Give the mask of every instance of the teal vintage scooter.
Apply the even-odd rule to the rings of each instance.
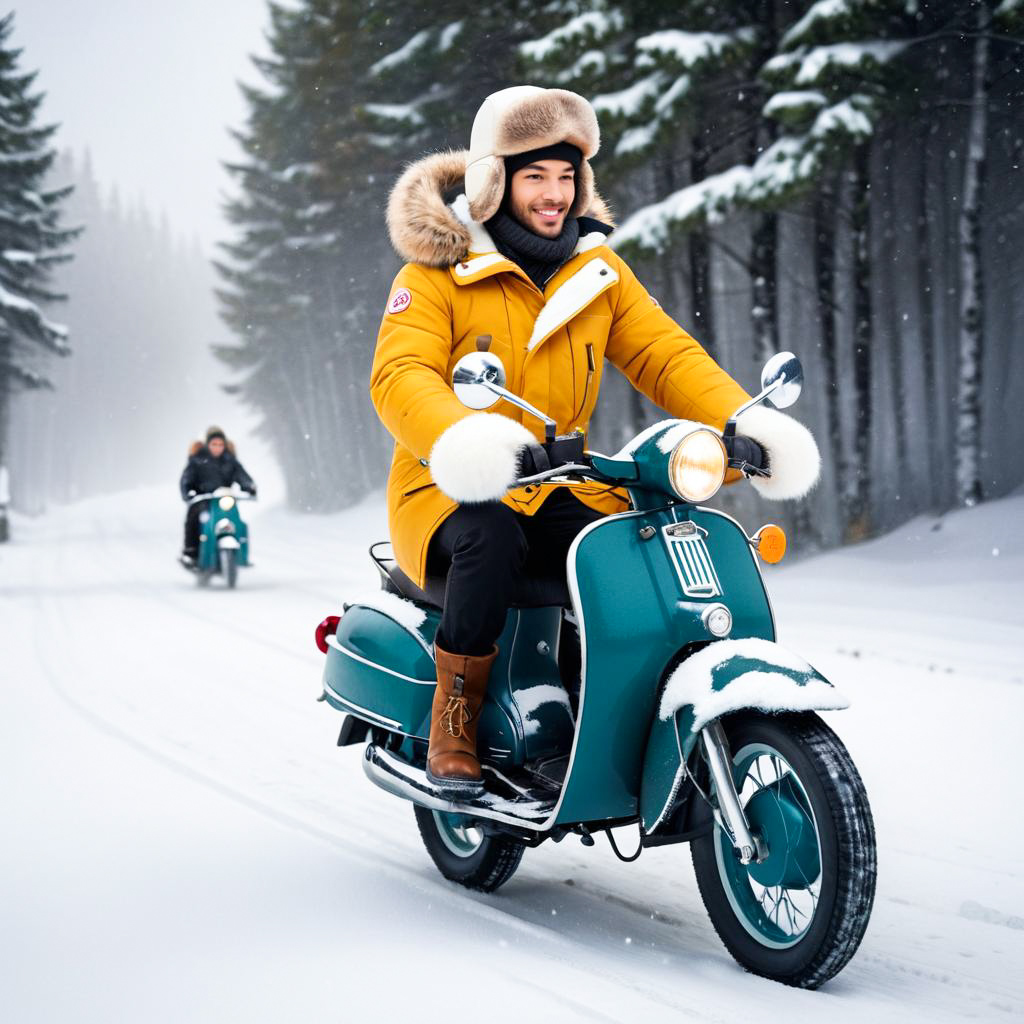
[[[568,553],[566,579],[528,580],[508,616],[479,723],[478,746],[487,788],[479,797],[452,802],[429,783],[424,767],[435,678],[432,645],[439,620],[445,580],[430,580],[420,590],[378,544],[370,552],[381,573],[382,589],[319,624],[316,640],[325,657],[322,700],[345,714],[338,745],[364,744],[364,770],[374,784],[412,802],[424,843],[443,876],[471,888],[492,892],[512,876],[526,848],[575,834],[589,847],[603,830],[621,860],[633,860],[647,847],[690,841],[697,882],[712,923],[731,954],[748,970],[787,984],[814,989],[843,969],[861,942],[873,902],[876,862],[873,822],[861,778],[842,743],[814,711],[846,707],[847,701],[808,663],[774,643],[777,630],[757,559],[780,557],[785,540],[776,526],[749,536],[730,516],[702,506],[722,485],[729,460],[719,432],[672,419],[648,428],[614,457],[582,452],[582,437],[555,438],[551,421],[504,388],[504,370],[494,355],[473,352],[455,367],[453,386],[462,403],[479,410],[503,398],[545,420],[553,469],[520,481],[590,479],[627,487],[633,508],[594,523],[579,534]],[[803,375],[797,358],[782,352],[765,366],[761,393],[746,407],[768,399],[780,409],[797,400]],[[623,856],[610,830],[627,824],[639,827],[637,851]]]

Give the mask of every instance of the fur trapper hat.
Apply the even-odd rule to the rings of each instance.
[[[576,177],[576,196],[569,216],[577,216],[589,210],[594,200],[593,173],[588,160],[598,152],[600,138],[597,117],[590,103],[581,96],[568,90],[543,88],[532,86],[514,86],[491,94],[484,101],[474,119],[465,176],[465,190],[472,219],[478,223],[486,222],[498,211],[505,192],[506,176],[504,158],[564,142],[577,147],[584,155]]]
[[[208,443],[215,438],[219,438],[225,442],[226,445],[227,440],[225,432],[219,426],[210,426],[206,433],[206,443]]]
[[[451,205],[444,197],[464,185],[468,156],[468,151],[444,151],[421,158],[408,166],[393,187],[387,207],[387,225],[394,249],[404,261],[438,267],[450,266],[460,261],[471,251],[494,251],[495,247],[484,227],[472,218],[466,198],[460,195]],[[589,205],[579,207],[579,213],[611,225],[613,221],[612,213],[594,188],[590,177]],[[578,191],[574,210],[579,206],[580,196]]]

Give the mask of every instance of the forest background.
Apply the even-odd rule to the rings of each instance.
[[[387,240],[383,214],[389,188],[407,162],[435,149],[465,147],[474,111],[487,93],[520,82],[574,89],[595,103],[603,134],[594,172],[619,226],[611,241],[655,296],[749,390],[770,352],[792,348],[804,362],[807,384],[795,414],[814,430],[824,455],[824,480],[809,501],[780,513],[804,547],[826,547],[885,531],[918,512],[937,512],[1010,492],[1024,480],[1024,429],[1017,413],[1024,391],[1024,350],[1015,337],[1024,318],[1020,233],[1024,216],[1024,2],[869,0],[734,3],[452,2],[415,8],[392,1],[306,0],[270,7],[269,55],[256,61],[263,85],[245,87],[249,117],[236,133],[244,156],[231,165],[239,189],[226,210],[232,227],[216,263],[218,303],[234,339],[216,346],[225,384],[252,408],[284,474],[290,504],[310,512],[342,509],[384,482],[391,446],[367,399],[368,371],[379,321],[398,262]],[[52,183],[78,185],[67,206],[85,223],[120,224],[158,256],[153,295],[130,321],[151,317],[159,301],[190,304],[197,317],[212,317],[209,270],[193,248],[90,191],[88,166],[65,160],[48,170]],[[589,446],[611,451],[660,415],[608,366]],[[66,470],[33,457],[12,468],[29,505],[70,496],[113,489],[118,472]],[[72,295],[64,314],[74,333],[82,295],[98,296],[89,229],[73,243],[77,259],[53,270],[58,287]],[[174,369],[175,339],[150,333],[137,415],[155,415]],[[62,422],[58,388],[44,420],[53,437],[88,439],[90,419]],[[129,301],[145,289],[145,265],[135,260],[105,272]],[[718,500],[734,514],[766,513],[749,489],[736,487]],[[41,429],[40,405],[16,400],[12,430]],[[97,357],[83,346],[55,372],[84,374]],[[138,343],[127,330],[125,358],[137,360]]]

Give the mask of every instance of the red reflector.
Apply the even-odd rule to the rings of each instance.
[[[322,653],[326,654],[328,649],[327,637],[335,634],[341,617],[334,615],[329,615],[316,627],[315,634],[316,645]]]

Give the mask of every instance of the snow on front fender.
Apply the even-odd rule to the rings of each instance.
[[[850,702],[826,679],[805,661],[774,642],[755,638],[715,641],[683,661],[674,671],[665,687],[659,709],[659,719],[668,720],[689,705],[693,716],[683,716],[694,736],[707,724],[726,714],[748,708],[772,712],[845,709]]]
[[[651,727],[644,762],[640,804],[641,822],[646,836],[657,835],[669,816],[686,775],[685,766],[702,728],[723,715],[748,708],[774,713],[848,708],[850,702],[809,664],[776,643],[758,638],[715,641],[686,659],[673,671],[666,685],[656,717]]]

